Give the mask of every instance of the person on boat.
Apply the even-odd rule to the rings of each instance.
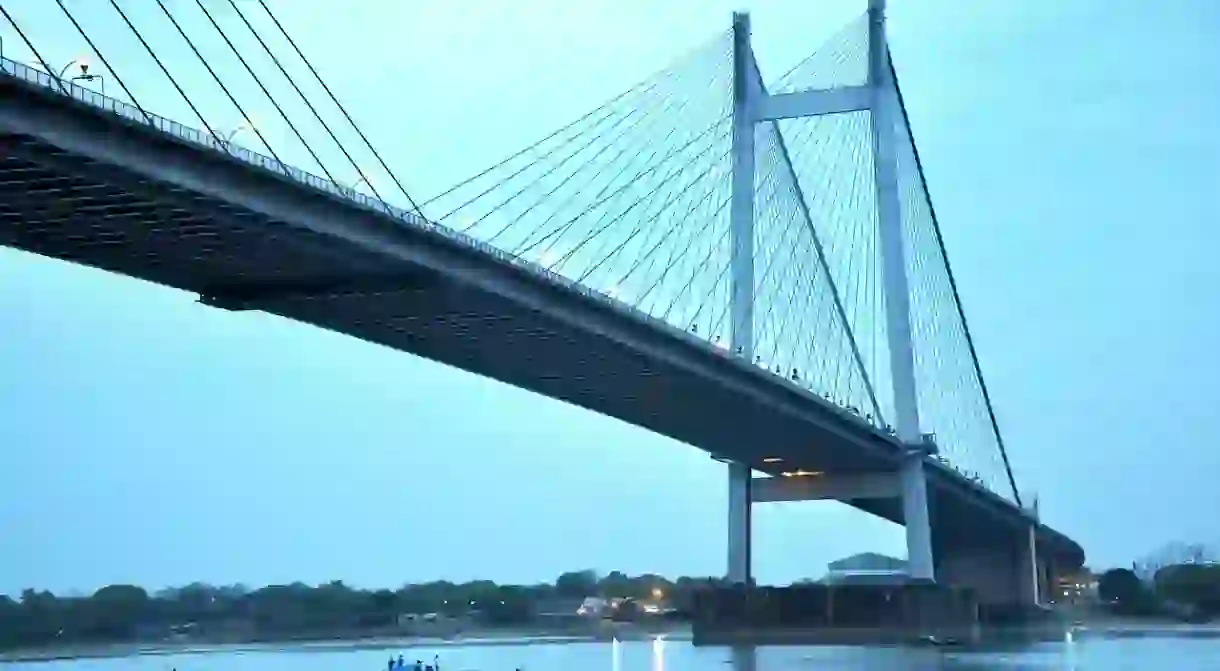
[[[416,660],[414,666],[414,671],[423,671],[424,668],[421,660]]]
[[[394,671],[395,665],[395,659],[392,654],[388,660],[387,671]]]
[[[404,657],[400,654],[397,659],[397,669],[405,669],[405,662]]]

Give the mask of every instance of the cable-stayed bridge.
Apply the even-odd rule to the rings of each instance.
[[[215,29],[323,175],[290,166],[255,125],[264,152],[247,149],[212,121],[118,1],[108,5],[200,121],[186,126],[148,111],[69,7],[56,3],[103,64],[53,68],[13,14],[2,13],[33,56],[32,63],[0,60],[0,243],[29,252],[81,263],[188,291],[210,306],[276,314],[430,358],[601,412],[695,445],[729,464],[729,578],[750,580],[750,509],[755,502],[835,498],[906,526],[912,577],[968,584],[993,601],[1035,600],[1057,568],[1084,562],[1079,545],[1042,523],[1016,484],[960,304],[885,38],[884,2],[872,0],[869,10],[776,82],[765,86],[750,45],[748,16],[736,15],[732,29],[562,129],[428,201],[414,201],[264,2],[257,3],[288,49],[277,52],[251,19],[257,10],[228,4],[271,62],[359,176],[359,184],[345,184],[310,142],[206,4],[197,0],[201,26],[182,21],[182,11],[155,0],[166,21],[204,65],[221,95],[248,119],[235,87],[198,51],[198,32]],[[324,104],[353,131],[390,179],[371,180],[321,112]],[[310,99],[282,63],[290,58],[305,65],[330,100]],[[375,188],[394,184],[397,198]]]

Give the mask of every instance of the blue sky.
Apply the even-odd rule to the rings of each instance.
[[[259,583],[341,579],[367,586],[438,578],[534,581],[579,567],[709,575],[724,571],[724,468],[691,448],[603,417],[408,356],[267,316],[210,311],[186,295],[28,255],[4,251],[0,263],[0,592],[36,586],[68,591],[124,581],[156,586],[197,580]],[[1206,0],[1165,0],[1152,12],[1133,0],[1028,0],[1023,3],[892,0],[893,51],[941,225],[1021,485],[1040,492],[1045,517],[1084,543],[1095,565],[1124,564],[1167,540],[1220,541],[1214,523],[1220,455],[1213,441],[1220,318],[1215,307],[1220,183],[1220,57],[1204,42],[1220,29],[1220,7]],[[726,27],[733,9],[752,10],[755,48],[765,73],[779,74],[864,8],[862,2],[486,1],[320,4],[278,1],[273,6],[413,193],[433,193],[578,116]],[[901,530],[834,504],[791,504],[757,509],[755,570],[764,582],[820,575],[827,561],[860,549],[902,553]],[[75,0],[72,7],[146,106],[176,119],[192,118],[103,4]],[[151,8],[128,0],[138,24],[152,27],[213,124],[234,129],[241,121],[190,62]],[[50,62],[63,63],[85,52],[51,2],[6,2]],[[275,143],[288,137],[270,110],[251,105],[256,122]],[[0,27],[6,57],[30,60],[8,27]],[[192,17],[193,2],[178,1],[175,10]]]

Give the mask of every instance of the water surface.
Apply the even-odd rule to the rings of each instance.
[[[22,662],[5,665],[4,671],[288,671],[384,671],[388,657],[402,653],[409,663],[417,659],[429,662],[438,654],[443,671],[694,671],[781,671],[785,670],[900,671],[981,671],[995,669],[1018,671],[1220,671],[1220,639],[1171,637],[1110,638],[1087,637],[1078,639],[984,651],[951,651],[946,649],[811,647],[786,646],[749,649],[697,648],[684,641],[657,640],[616,643],[533,643],[510,641],[489,645],[422,645],[356,649],[331,645],[299,647],[258,646],[239,650],[206,650],[112,658]]]

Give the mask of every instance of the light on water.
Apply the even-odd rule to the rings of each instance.
[[[1070,671],[1076,671],[1077,667],[1075,650],[1076,648],[1076,641],[1073,629],[1068,627],[1064,634],[1064,668]]]
[[[652,671],[664,671],[665,665],[664,661],[665,647],[665,640],[663,636],[659,636],[652,641]]]

